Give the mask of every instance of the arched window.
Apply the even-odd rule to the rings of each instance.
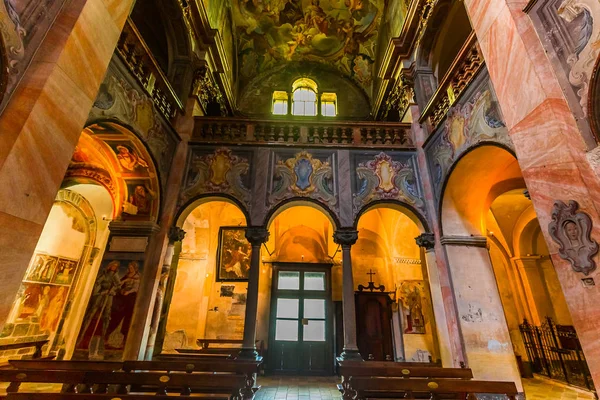
[[[295,81],[292,86],[293,91],[292,104],[292,114],[299,116],[317,116],[317,86],[315,82],[307,78],[302,78]]]

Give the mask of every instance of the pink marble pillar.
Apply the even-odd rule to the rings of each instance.
[[[182,140],[178,146],[171,167],[166,187],[162,196],[163,206],[159,223],[160,229],[153,237],[150,243],[144,267],[144,274],[141,282],[135,309],[132,320],[132,325],[128,336],[123,359],[144,359],[151,329],[153,312],[159,285],[161,281],[161,271],[169,245],[169,232],[174,222],[181,185],[185,174],[188,151],[188,143],[193,131],[194,123],[193,110],[197,100],[190,98],[186,106],[185,114],[178,117],[174,125]]]
[[[527,0],[464,0],[465,5],[478,39],[513,143],[519,163],[543,232],[575,326],[579,336],[595,384],[600,386],[600,306],[600,275],[598,270],[590,275],[598,284],[593,287],[585,288],[580,280],[585,276],[573,271],[569,263],[558,256],[558,245],[549,237],[548,230],[554,200],[575,200],[580,204],[580,208],[591,216],[594,226],[591,236],[600,241],[600,184],[586,157],[587,149],[547,57],[530,19],[522,10],[528,2]]]
[[[422,183],[425,196],[427,211],[432,225],[431,229],[434,234],[435,242],[433,253],[429,255],[427,261],[436,265],[428,265],[428,269],[437,268],[437,284],[440,290],[447,328],[451,361],[444,360],[444,367],[459,367],[461,362],[465,362],[465,357],[458,320],[455,298],[448,265],[444,251],[440,243],[440,226],[436,211],[434,191],[429,176],[429,168],[427,162],[425,153],[422,146],[427,136],[427,134],[417,122],[412,123],[412,130],[414,137],[414,141],[417,147],[417,160],[422,177],[423,175]],[[420,110],[418,106],[412,105],[409,110],[412,114],[413,121],[419,121],[420,115]]]
[[[0,285],[4,294],[0,302],[0,327],[4,324],[57,192],[60,187],[76,144],[83,128],[134,0],[82,0],[68,2],[59,14],[40,46],[0,119],[0,184],[2,188],[0,195]]]

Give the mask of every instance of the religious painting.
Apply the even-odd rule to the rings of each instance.
[[[403,318],[403,332],[406,334],[426,334],[425,327],[426,323],[425,318],[425,307],[427,303],[427,289],[424,281],[408,280],[403,282],[397,290],[397,297],[401,306]]]
[[[138,172],[145,172],[149,167],[148,163],[139,153],[129,141],[124,141],[122,142],[113,142],[109,143],[111,148],[114,152],[123,171],[131,173]]]
[[[64,285],[69,285],[72,283],[78,263],[78,261],[63,258],[59,258],[57,262],[57,266],[54,274],[51,280],[52,283]]]
[[[330,64],[347,76],[352,77],[365,88],[369,88],[372,82],[372,66],[376,51],[376,40],[384,4],[384,0],[316,0],[282,1],[278,0],[252,1],[232,0],[232,12],[234,23],[237,28],[241,79],[248,81],[256,74],[288,61],[315,61]]]
[[[221,227],[219,231],[219,245],[217,255],[217,262],[216,281],[247,281],[249,275],[251,254],[251,246],[245,237],[246,227]]]
[[[18,297],[14,308],[11,314],[16,315],[16,320],[27,320],[39,326],[39,333],[50,333],[55,331],[59,322],[68,293],[69,288],[65,286],[61,286],[32,283],[23,283],[23,293]],[[24,336],[32,332],[23,332]]]
[[[104,259],[93,287],[92,293],[77,340],[74,358],[95,360],[120,359],[122,354],[130,327],[140,284],[142,261],[131,259],[124,260]]]
[[[53,256],[41,253],[39,253],[34,256],[32,264],[29,268],[29,271],[27,275],[26,280],[30,281],[41,282],[49,282],[53,276],[58,262],[58,257]]]
[[[130,215],[147,216],[151,214],[153,207],[153,202],[157,197],[157,193],[152,190],[146,181],[142,180],[134,180],[136,181],[127,180],[128,198],[124,203],[123,208],[123,212]]]

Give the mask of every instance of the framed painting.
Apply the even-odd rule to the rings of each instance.
[[[247,281],[249,276],[251,253],[251,246],[245,237],[246,227],[221,227],[219,231],[219,241],[217,255],[217,262],[216,281]]]

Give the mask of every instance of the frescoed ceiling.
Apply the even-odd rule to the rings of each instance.
[[[231,0],[232,14],[236,33],[240,83],[242,87],[263,72],[291,61],[310,61],[333,66],[346,77],[350,78],[363,88],[367,93],[371,92],[378,31],[385,4],[385,0]]]

